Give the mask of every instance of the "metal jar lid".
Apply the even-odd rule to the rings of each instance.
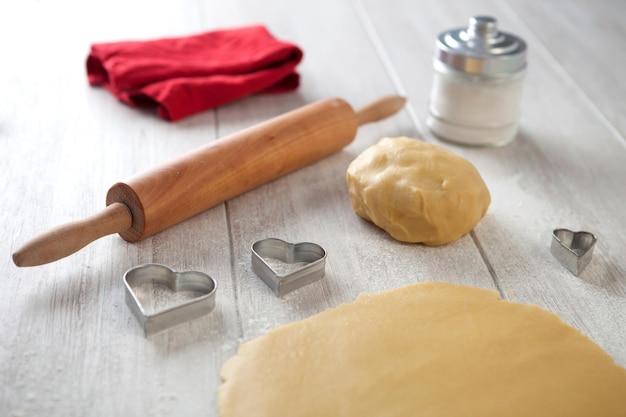
[[[508,33],[498,31],[496,18],[486,16],[475,16],[470,18],[468,27],[443,32],[438,36],[436,44],[435,58],[455,70],[467,73],[476,74],[500,75],[517,72],[526,66],[526,43],[520,38]]]

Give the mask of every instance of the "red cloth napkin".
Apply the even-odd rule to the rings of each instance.
[[[295,71],[296,65],[301,61],[303,53],[296,45],[275,39],[264,26],[256,25],[232,29],[219,30],[183,37],[152,40],[93,44],[86,63],[88,80],[91,85],[102,85],[123,102],[133,106],[143,106],[156,105],[159,116],[167,120],[176,121],[195,113],[219,106],[254,93],[270,93],[291,91],[299,86],[299,76]]]

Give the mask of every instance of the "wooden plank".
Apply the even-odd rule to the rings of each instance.
[[[214,393],[219,383],[218,374],[226,347],[238,345],[239,329],[233,306],[229,241],[224,208],[219,207],[139,243],[130,245],[116,236],[101,239],[80,252],[56,263],[30,269],[16,269],[8,255],[27,238],[58,224],[90,215],[103,207],[106,191],[112,184],[216,138],[215,112],[208,112],[172,125],[159,119],[152,112],[133,109],[118,102],[106,90],[87,86],[84,65],[90,43],[184,34],[206,29],[195,13],[196,2],[109,2],[96,12],[86,5],[68,1],[51,5],[25,1],[11,5],[11,13],[2,13],[3,63],[0,69],[0,83],[3,96],[0,130],[1,143],[0,162],[8,174],[0,184],[4,196],[1,210],[3,269],[9,273],[0,296],[2,338],[0,344],[0,415],[199,415],[216,409]],[[129,268],[147,262],[161,262],[179,270],[198,269],[215,277],[219,286],[216,312],[210,316],[146,339],[124,301],[123,273]]]
[[[6,171],[0,182],[0,246],[5,274],[0,301],[0,415],[217,415],[216,395],[220,365],[236,351],[238,344],[277,326],[353,299],[360,293],[378,291],[420,281],[439,280],[502,290],[504,297],[549,308],[590,336],[622,365],[626,364],[625,238],[617,232],[626,222],[622,201],[626,190],[622,123],[616,70],[607,71],[608,49],[588,50],[609,39],[621,40],[618,3],[577,1],[568,10],[555,13],[556,2],[529,5],[513,0],[506,3],[483,0],[462,1],[356,0],[306,2],[202,1],[111,1],[99,6],[67,0],[50,4],[28,0],[0,6],[0,26],[4,64],[0,68],[0,164]],[[531,65],[526,83],[521,136],[512,145],[499,149],[470,149],[443,144],[473,161],[486,179],[494,199],[490,212],[472,235],[440,249],[400,244],[352,213],[343,176],[350,161],[381,137],[405,135],[436,141],[423,127],[432,71],[430,54],[437,31],[463,24],[475,12],[496,14],[504,28],[529,39]],[[134,245],[114,236],[101,239],[69,258],[37,268],[17,269],[8,257],[24,240],[57,224],[88,216],[101,208],[109,185],[199,145],[316,100],[338,95],[358,107],[379,96],[396,92],[407,94],[411,105],[393,118],[361,128],[355,141],[340,153],[244,195]],[[86,85],[84,62],[91,42],[173,36],[262,21],[277,37],[297,43],[305,50],[301,87],[295,94],[254,96],[174,124],[159,120],[153,113],[123,106],[104,90]],[[124,301],[123,272],[145,262],[160,262],[180,270],[195,269],[210,273],[218,282],[217,308],[212,315],[145,339]],[[324,280],[277,299],[250,268],[250,243],[265,237],[318,242],[330,253]],[[594,231],[600,239],[592,264],[578,279],[562,268],[548,252],[551,229],[557,226]],[[563,39],[569,40],[596,58],[581,63],[571,51],[561,49]],[[576,27],[598,27],[599,20],[610,24],[591,34]]]
[[[587,100],[591,101],[588,112],[596,117],[601,113],[601,118],[605,118],[609,129],[616,129],[615,138],[622,141],[626,134],[626,102],[623,98],[626,94],[626,88],[623,81],[623,69],[626,65],[626,50],[621,43],[626,37],[626,10],[624,3],[618,0],[601,0],[592,7],[584,0],[576,0],[563,4],[557,1],[531,2],[516,0],[507,1],[553,58],[558,66],[563,68],[569,82],[575,83],[582,91]],[[558,19],[553,18],[558,15]]]
[[[427,248],[420,245],[407,245],[394,241],[374,226],[359,219],[351,208],[345,181],[346,167],[360,152],[384,136],[415,135],[415,129],[408,114],[404,112],[386,121],[361,128],[355,141],[342,152],[230,201],[227,206],[232,232],[236,283],[244,340],[256,337],[281,324],[304,318],[340,303],[354,300],[359,293],[375,292],[425,280],[447,280],[491,288],[495,287],[470,237],[443,248]],[[334,1],[322,1],[300,6],[298,16],[306,16],[306,24],[287,17],[294,12],[289,1],[276,1],[270,6],[252,1],[233,1],[221,6],[213,18],[229,25],[238,25],[257,20],[263,21],[280,37],[293,41],[305,50],[305,58],[301,66],[302,85],[297,95],[281,97],[254,97],[219,110],[220,135],[272,116],[276,108],[273,102],[286,102],[294,106],[332,96],[341,96],[357,107],[379,96],[394,93],[395,89],[351,4]],[[254,241],[275,236],[290,242],[311,241],[322,245],[328,252],[326,279],[278,299],[253,273],[250,266],[250,246]],[[450,259],[466,259],[460,269]]]
[[[571,80],[538,38],[511,9],[501,2],[448,2],[445,14],[429,13],[441,3],[424,2],[419,5],[403,1],[394,1],[383,6],[373,1],[364,1],[367,19],[371,20],[419,119],[425,121],[430,82],[432,44],[428,45],[444,29],[462,26],[476,10],[498,17],[502,29],[521,35],[529,44],[529,67],[522,106],[521,134],[513,144],[499,149],[472,149],[440,143],[474,162],[492,191],[493,203],[487,216],[478,226],[475,232],[505,296],[513,300],[537,304],[557,313],[567,322],[577,327],[608,351],[620,365],[626,363],[626,311],[623,297],[626,292],[624,276],[626,237],[616,232],[626,224],[626,213],[620,208],[626,189],[625,150],[594,106]],[[552,230],[560,227],[590,231],[599,235],[594,261],[578,279],[558,264],[549,252]],[[591,16],[602,16],[605,12],[586,7]],[[425,140],[436,141],[429,132],[422,130]],[[578,37],[590,36],[585,32],[577,32]],[[408,49],[420,52],[406,55]],[[400,29],[404,36],[396,36]]]

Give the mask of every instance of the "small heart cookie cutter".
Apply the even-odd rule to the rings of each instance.
[[[317,244],[308,242],[292,244],[276,238],[270,238],[257,241],[252,244],[252,269],[274,292],[278,297],[317,281],[324,277],[325,271],[326,250]],[[279,270],[279,263],[286,267],[284,272]],[[277,260],[277,264],[270,264],[269,260]]]
[[[209,313],[214,309],[217,284],[213,278],[206,274],[195,271],[178,272],[166,266],[159,264],[145,264],[130,269],[125,273],[123,278],[126,289],[126,303],[143,327],[145,336],[158,332]],[[133,289],[145,284],[164,285],[174,292],[190,291],[203,294],[202,295],[162,310],[148,314]]]
[[[578,276],[590,262],[597,239],[594,234],[584,231],[574,232],[567,229],[555,229],[552,234],[553,237],[550,250],[554,257],[566,268],[575,275]]]

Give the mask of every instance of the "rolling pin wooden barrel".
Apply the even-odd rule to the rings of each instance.
[[[113,185],[107,193],[105,209],[91,217],[55,228],[27,242],[12,255],[16,266],[34,266],[52,262],[72,254],[100,237],[116,233],[129,242],[135,242],[154,234],[232,198],[339,151],[352,142],[360,125],[392,116],[404,106],[405,98],[398,96],[385,96],[356,111],[344,100],[337,98],[327,99],[310,104],[208,144],[154,169]]]

